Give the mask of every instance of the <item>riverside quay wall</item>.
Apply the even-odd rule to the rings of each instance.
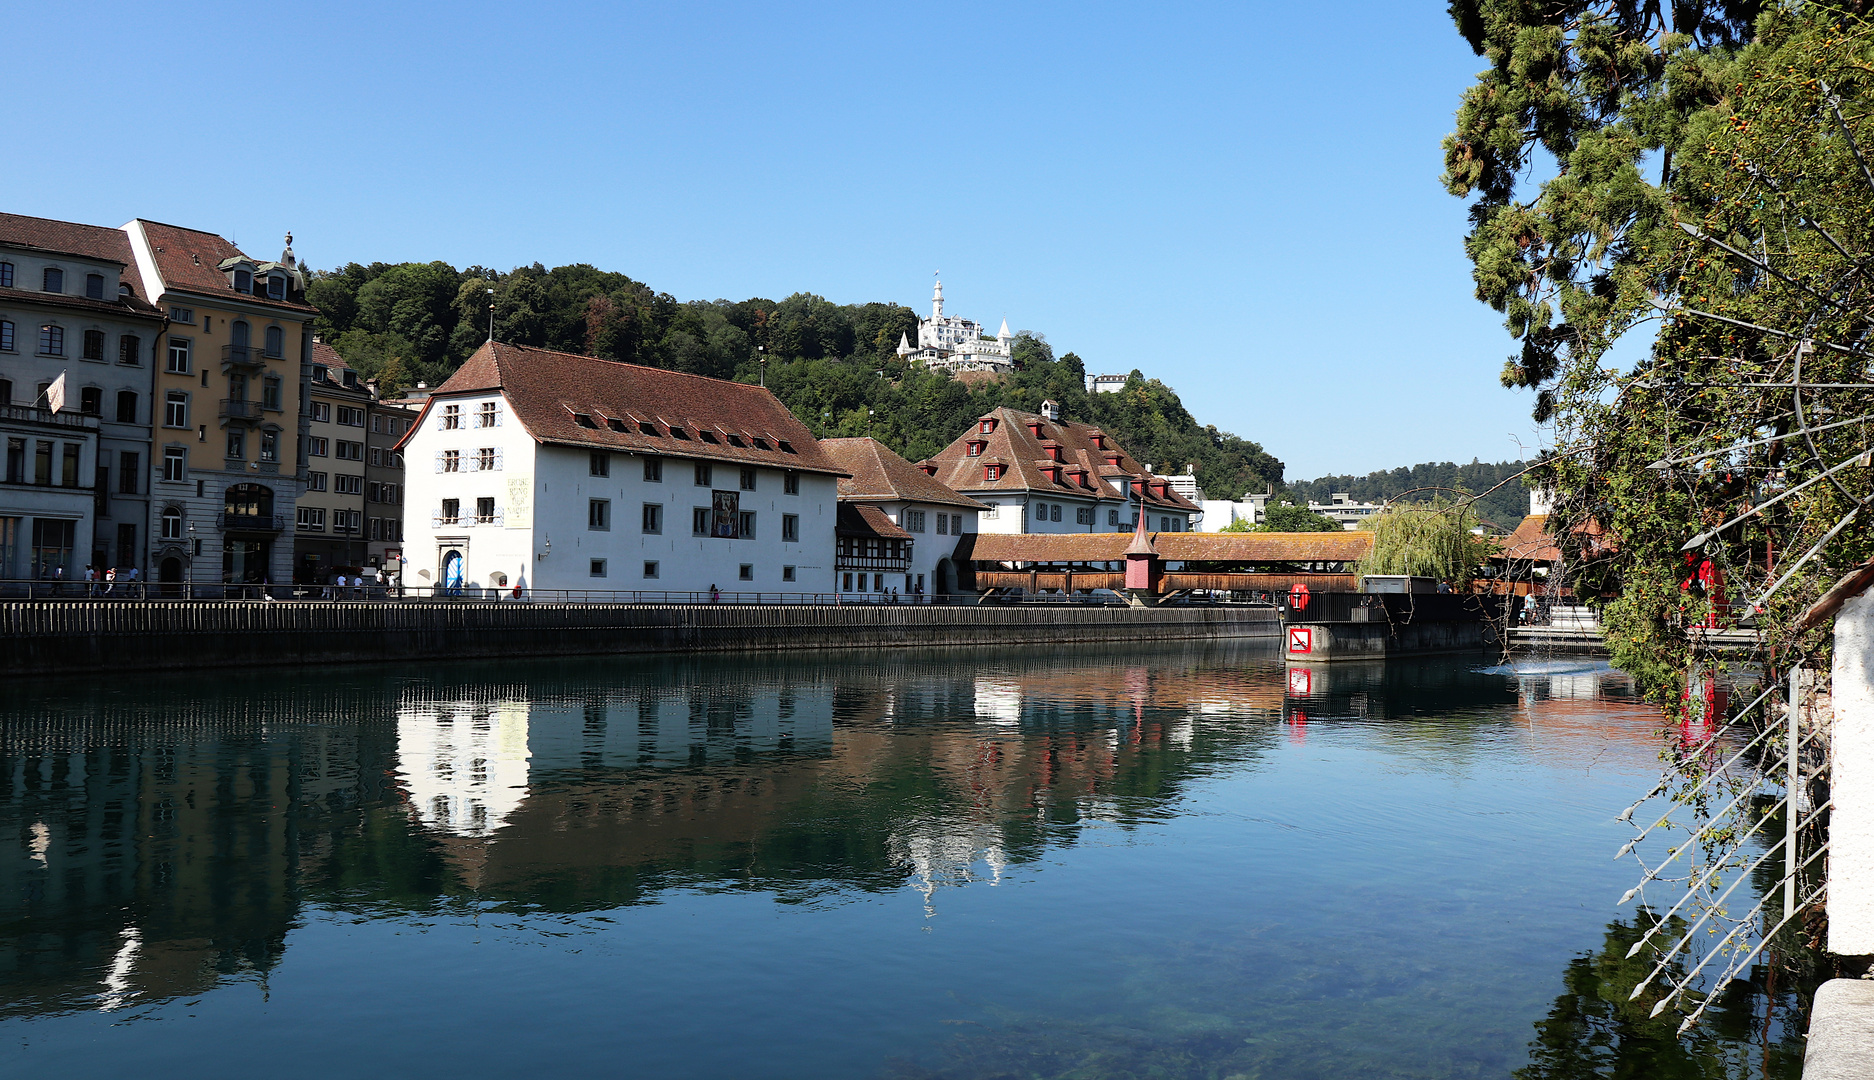
[[[245,666],[266,666],[668,652],[1041,644],[1223,637],[1276,637],[1279,631],[1273,609],[1257,607],[957,607],[558,603],[437,601],[331,603],[26,601],[0,603],[0,677]]]

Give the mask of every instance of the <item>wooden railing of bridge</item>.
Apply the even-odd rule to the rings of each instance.
[[[1312,592],[1355,592],[1358,578],[1351,574],[1214,573],[1171,572],[1160,576],[1157,590],[1160,594],[1193,590],[1248,592],[1285,592],[1302,583]],[[975,587],[980,591],[999,589],[1021,589],[1031,592],[1061,592],[1100,589],[1120,590],[1124,588],[1124,572],[1091,570],[1073,571],[1050,570],[979,570],[975,571]]]

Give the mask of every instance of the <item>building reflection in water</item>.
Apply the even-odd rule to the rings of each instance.
[[[245,979],[264,989],[306,904],[388,918],[467,900],[532,910],[589,911],[654,900],[667,888],[752,889],[797,899],[911,887],[930,911],[942,887],[992,883],[1091,828],[1128,827],[1171,811],[1188,780],[1221,763],[1241,764],[1263,752],[1282,702],[1280,667],[1229,648],[1199,647],[1141,659],[1078,654],[1022,658],[718,659],[503,666],[498,682],[451,670],[414,680],[372,670],[334,677],[230,675],[205,688],[200,679],[159,680],[130,689],[48,686],[0,706],[0,836],[10,837],[0,864],[0,1016],[133,1008]]]

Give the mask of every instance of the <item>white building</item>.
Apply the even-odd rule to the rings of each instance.
[[[1132,531],[1142,507],[1149,532],[1191,531],[1200,508],[1173,488],[1171,482],[1138,463],[1104,431],[1091,425],[1062,421],[1055,401],[1044,401],[1039,415],[1001,407],[978,418],[969,431],[921,465],[946,487],[983,503],[979,529],[986,533],[1084,533]]]
[[[1313,512],[1333,520],[1346,530],[1353,530],[1359,528],[1360,523],[1368,517],[1379,512],[1384,508],[1384,504],[1354,502],[1348,493],[1331,493],[1329,503],[1309,502],[1308,508]]]
[[[927,367],[955,372],[968,371],[1012,372],[1014,368],[1012,356],[1013,337],[1004,318],[998,335],[992,339],[985,334],[982,326],[974,321],[944,314],[942,285],[939,279],[935,285],[931,318],[920,320],[918,346],[914,349],[903,335],[896,352],[900,357],[920,363]]]
[[[1128,377],[1120,374],[1086,375],[1085,380],[1086,392],[1091,393],[1116,393],[1123,389]]]
[[[1246,494],[1242,500],[1201,500],[1202,512],[1200,531],[1219,532],[1240,521],[1245,522],[1252,526],[1264,524],[1267,519],[1267,506],[1274,493]]]
[[[840,593],[876,596],[899,590],[905,597],[955,592],[956,575],[951,558],[960,537],[976,532],[982,503],[951,490],[873,438],[822,439],[821,445],[829,456],[849,477],[839,480],[840,515],[837,566]],[[884,523],[858,510],[870,509],[884,516]],[[901,554],[902,568],[890,563],[893,551]]]
[[[825,592],[832,587],[838,468],[803,425],[763,387],[490,341],[426,399],[422,414],[397,447],[406,459],[403,584],[489,594],[568,589],[694,592]]]

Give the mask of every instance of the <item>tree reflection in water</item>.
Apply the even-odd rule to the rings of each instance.
[[[1767,985],[1766,967],[1759,963],[1749,978],[1724,987],[1701,1023],[1681,1037],[1676,1032],[1684,1014],[1672,1008],[1649,1018],[1666,978],[1662,976],[1637,999],[1628,1000],[1633,988],[1651,971],[1657,956],[1650,948],[1629,959],[1626,953],[1654,922],[1653,912],[1642,910],[1633,921],[1609,923],[1602,951],[1571,960],[1564,975],[1564,989],[1547,1017],[1537,1023],[1530,1064],[1514,1074],[1521,1080],[1573,1080],[1602,1077],[1671,1080],[1686,1078],[1800,1077],[1808,1008],[1815,984],[1806,978],[1794,987]],[[1686,931],[1684,920],[1675,917],[1654,940],[1667,949]],[[1684,978],[1686,968],[1676,957],[1667,974],[1672,982]]]

